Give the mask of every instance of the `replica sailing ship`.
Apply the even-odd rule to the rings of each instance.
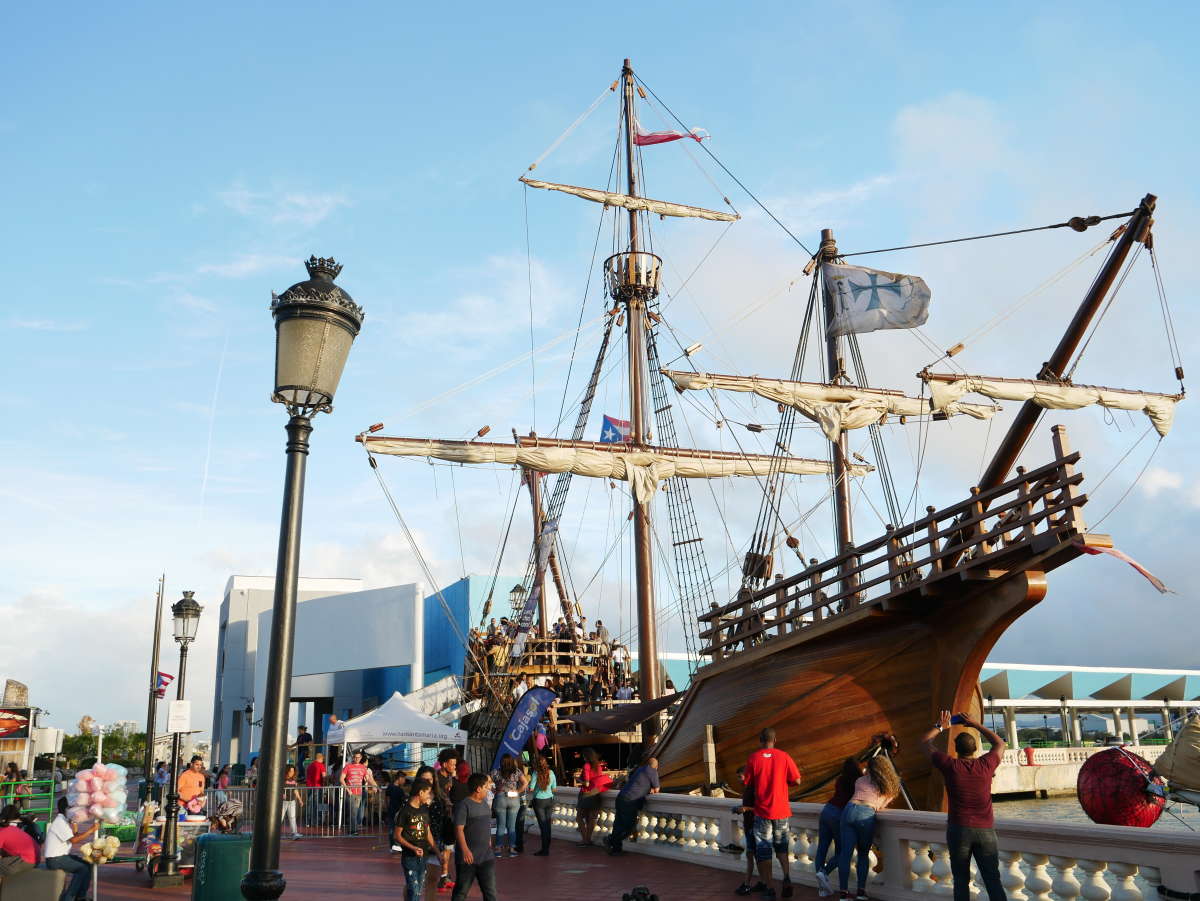
[[[1168,395],[1075,385],[1069,379],[1071,360],[1136,244],[1150,247],[1155,197],[1147,195],[1112,236],[1107,259],[1049,360],[1033,380],[921,371],[921,396],[867,386],[855,335],[882,328],[909,328],[923,323],[931,294],[920,278],[847,265],[828,229],[805,271],[812,276],[804,329],[790,378],[765,378],[664,369],[655,346],[663,260],[647,249],[650,215],[733,222],[738,214],[651,199],[640,190],[641,147],[679,139],[702,139],[695,131],[646,133],[637,121],[635,103],[646,91],[627,60],[616,83],[622,99],[620,184],[603,190],[522,178],[527,187],[572,194],[617,212],[617,250],[602,264],[607,294],[611,299],[600,349],[570,439],[515,435],[513,444],[360,435],[369,452],[522,467],[533,499],[535,543],[519,598],[518,633],[508,665],[490,668],[468,661],[469,676],[486,672],[487,698],[467,730],[494,748],[511,708],[510,684],[518,675],[584,671],[587,664],[554,648],[544,582],[550,570],[568,623],[578,608],[562,582],[555,531],[573,474],[630,483],[637,613],[637,671],[641,702],[623,725],[641,723],[640,743],[659,758],[659,773],[667,790],[708,790],[724,782],[736,791],[735,770],[756,746],[759,729],[771,725],[805,772],[796,799],[820,800],[846,757],[864,750],[873,734],[886,731],[906,738],[896,759],[913,805],[937,809],[943,804],[943,788],[914,739],[947,707],[982,716],[979,669],[1004,629],[1047,595],[1047,573],[1083,554],[1112,550],[1111,538],[1088,532],[1082,516],[1081,473],[1063,427],[1053,426],[1049,462],[1031,469],[1013,468],[1044,410],[1096,405],[1145,412],[1161,436],[1168,430],[1179,394]],[[897,504],[884,534],[856,541],[852,519],[853,482],[885,468],[878,441],[881,422],[930,422],[958,415],[987,420],[999,410],[994,403],[964,403],[967,393],[1023,403],[979,483],[955,503],[906,522]],[[758,480],[763,499],[735,598],[715,599],[688,486],[689,479],[746,476]],[[668,386],[680,391],[747,392],[776,403],[781,417],[771,454],[681,448],[676,437]],[[681,604],[695,617],[698,666],[683,697],[663,699],[657,633],[651,517],[664,486]],[[800,557],[800,571],[782,578],[776,553],[800,550],[779,512],[787,478],[797,474],[821,475],[830,479],[839,552],[825,561]],[[614,328],[625,327],[629,420],[627,441],[582,441]],[[797,414],[815,422],[827,441],[816,459],[791,455]],[[803,382],[804,350],[813,326],[824,334],[823,379]],[[847,432],[867,427],[876,446],[876,466],[853,460]],[[541,496],[541,474],[559,474],[546,505]],[[1060,224],[1082,232],[1101,217],[1076,218]],[[664,723],[660,711],[673,700],[675,713]]]

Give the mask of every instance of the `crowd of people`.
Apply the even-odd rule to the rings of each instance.
[[[382,770],[357,750],[347,762],[327,765],[323,751],[285,767],[282,817],[296,839],[302,823],[312,823],[318,811],[305,809],[305,790],[339,786],[349,832],[358,832],[367,804],[376,804],[406,876],[406,899],[422,898],[429,861],[438,869],[437,889],[460,901],[477,882],[485,901],[496,900],[496,862],[524,854],[527,812],[532,810],[541,841],[534,857],[551,854],[552,813],[559,776],[534,740],[518,755],[504,754],[493,771],[472,773],[460,750],[447,747],[433,764],[410,772]],[[965,715],[944,711],[921,740],[934,768],[942,774],[948,796],[947,840],[955,901],[970,901],[973,860],[990,901],[1004,901],[991,799],[991,781],[1006,744],[998,734]],[[830,877],[837,872],[839,898],[848,901],[851,874],[855,879],[855,901],[865,901],[877,813],[904,794],[903,782],[892,760],[900,749],[895,735],[879,734],[862,754],[847,758],[820,815],[814,869],[821,896],[834,894]],[[776,745],[776,731],[766,727],[759,735],[759,747],[740,770],[742,796],[735,810],[743,815],[747,872],[734,893],[775,900],[774,863],[779,863],[781,896],[792,897],[789,793],[803,778],[792,756]],[[585,747],[568,764],[568,776],[577,788],[576,811],[580,847],[591,847],[604,792],[617,787],[614,822],[606,843],[609,855],[622,855],[624,842],[636,838],[637,815],[660,786],[657,759],[648,757],[626,775],[619,787],[596,750]],[[64,796],[43,838],[18,803],[0,806],[0,880],[41,863],[68,873],[63,899],[82,897],[88,869],[70,850],[92,836],[97,826],[69,823]],[[181,804],[204,806],[206,793],[213,792],[219,814],[230,788],[229,767],[208,769],[196,754],[175,782]],[[954,737],[954,756],[934,746],[938,737],[954,725],[967,727]],[[160,761],[153,780],[160,791],[166,785],[166,765]],[[969,729],[977,731],[992,745],[981,757],[978,741]]]

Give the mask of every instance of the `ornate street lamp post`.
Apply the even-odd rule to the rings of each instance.
[[[331,411],[333,399],[353,340],[358,335],[363,319],[363,310],[333,281],[343,268],[333,260],[312,256],[305,264],[310,278],[273,297],[271,309],[277,327],[274,402],[285,405],[290,416],[287,426],[287,459],[276,574],[259,763],[259,772],[250,866],[241,883],[242,895],[251,901],[280,898],[287,884],[279,867],[280,825],[283,773],[286,760],[287,713],[290,696],[305,465],[314,413]]]
[[[510,602],[514,613],[518,613],[523,607],[526,596],[526,591],[523,585],[518,583],[513,586],[509,593]]]
[[[154,876],[154,885],[178,885],[183,883],[183,876],[178,867],[178,827],[179,807],[178,782],[181,751],[181,734],[177,731],[173,734],[169,780],[164,811],[163,847]],[[183,597],[172,606],[174,639],[180,644],[180,654],[176,700],[183,700],[186,680],[186,664],[189,646],[196,636],[199,619],[203,609],[194,599],[194,591],[183,591]]]

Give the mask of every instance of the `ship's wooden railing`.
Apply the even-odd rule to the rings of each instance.
[[[885,534],[820,563],[813,559],[807,569],[755,592],[745,591],[729,605],[717,606],[699,617],[703,627],[699,637],[707,643],[701,652],[716,661],[733,653],[854,612],[866,606],[880,606],[890,599],[909,592],[930,590],[935,582],[951,576],[1003,568],[1006,558],[1055,544],[1086,531],[1080,509],[1088,498],[1076,490],[1084,476],[1073,469],[1080,455],[1069,451],[1065,427],[1052,428],[1055,461],[1029,472],[1018,466],[1016,477],[986,492],[972,487],[970,498],[940,511],[928,506],[926,516],[899,528],[889,525]]]
[[[529,636],[519,663],[520,670],[552,671],[557,670],[592,673],[610,656],[610,644],[596,640]]]
[[[1159,887],[1189,894],[1199,889],[1200,836],[1186,831],[1073,824],[1035,820],[996,819],[1002,883],[1010,900],[1024,901],[1156,901]],[[624,843],[624,850],[741,873],[744,869],[743,815],[734,812],[735,800],[663,793],[650,796],[638,817],[638,841]],[[944,813],[888,809],[878,813],[867,893],[882,901],[919,901],[923,898],[954,896]],[[791,880],[815,887],[814,858],[817,851],[821,805],[793,803],[791,820]],[[563,787],[556,792],[552,818],[553,832],[561,838],[575,838],[577,789]],[[612,830],[616,791],[604,792],[595,834],[601,842]],[[987,897],[977,872],[970,888],[971,896]]]
[[[520,658],[514,661],[511,656],[512,640],[505,638],[488,646],[481,639],[472,646],[473,653],[468,658],[468,671],[465,682],[467,693],[472,696],[481,696],[489,679],[502,691],[507,690],[512,681],[526,674],[533,675],[562,674],[594,676],[601,673],[616,676],[612,660],[612,645],[598,640],[529,636]]]

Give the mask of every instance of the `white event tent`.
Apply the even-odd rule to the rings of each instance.
[[[468,736],[465,731],[446,725],[413,707],[398,691],[391,698],[377,708],[331,727],[326,734],[326,742],[330,745],[383,745],[387,747],[403,743],[449,745],[465,745]]]

